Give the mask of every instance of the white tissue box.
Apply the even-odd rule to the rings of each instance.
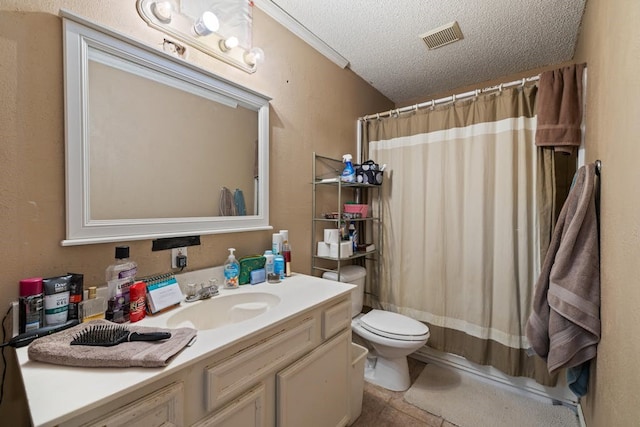
[[[340,229],[324,229],[324,242],[327,243],[333,243],[338,244],[340,241]]]
[[[318,248],[317,255],[325,257],[337,258],[340,250],[340,258],[347,258],[353,255],[353,249],[351,241],[343,241],[339,243],[318,242]]]

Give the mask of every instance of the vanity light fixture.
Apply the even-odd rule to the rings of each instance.
[[[239,41],[237,37],[233,36],[232,36],[225,39],[221,39],[219,42],[219,47],[223,52],[227,52],[232,49],[238,46],[239,45]]]
[[[258,47],[254,47],[249,50],[245,52],[243,58],[246,64],[253,67],[260,63],[264,62],[265,55],[263,50]]]
[[[142,19],[150,26],[160,31],[174,39],[201,51],[215,58],[249,73],[254,73],[260,63],[264,62],[265,55],[261,48],[252,47],[251,32],[251,12],[252,2],[244,0],[226,0],[241,4],[242,11],[238,10],[229,16],[219,16],[212,10],[205,10],[205,6],[201,0],[136,0],[136,7]],[[173,49],[178,46],[165,42],[164,48],[184,59],[185,55]]]
[[[205,36],[217,31],[220,26],[219,21],[217,17],[213,12],[209,11],[205,11],[195,23],[193,28],[195,33],[199,36]]]
[[[172,16],[172,4],[168,1],[158,1],[151,4],[150,8],[156,18],[160,21],[164,23],[170,23]]]

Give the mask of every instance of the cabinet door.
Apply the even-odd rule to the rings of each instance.
[[[169,385],[138,400],[122,408],[118,409],[112,414],[87,424],[92,427],[108,427],[127,426],[156,427],[183,426],[183,382]]]
[[[265,388],[264,384],[260,384],[227,405],[206,418],[193,425],[193,427],[260,427],[265,425]]]
[[[349,379],[350,357],[350,330],[345,331],[326,342],[301,359],[277,374],[277,425],[283,427],[297,427],[301,426],[310,427],[345,426],[349,420]]]

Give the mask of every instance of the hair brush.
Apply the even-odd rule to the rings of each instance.
[[[114,325],[93,325],[83,330],[74,336],[70,344],[73,345],[98,346],[113,346],[123,342],[140,341],[155,341],[167,339],[171,337],[171,333],[167,332],[156,332],[144,333],[130,332],[126,327]]]

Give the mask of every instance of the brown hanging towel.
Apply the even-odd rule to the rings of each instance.
[[[586,64],[577,64],[541,73],[538,85],[538,91],[536,104],[537,114],[537,124],[535,140],[537,146],[553,147],[555,151],[570,154],[574,147],[578,147],[581,143],[582,99],[583,86],[582,81],[583,71]]]

